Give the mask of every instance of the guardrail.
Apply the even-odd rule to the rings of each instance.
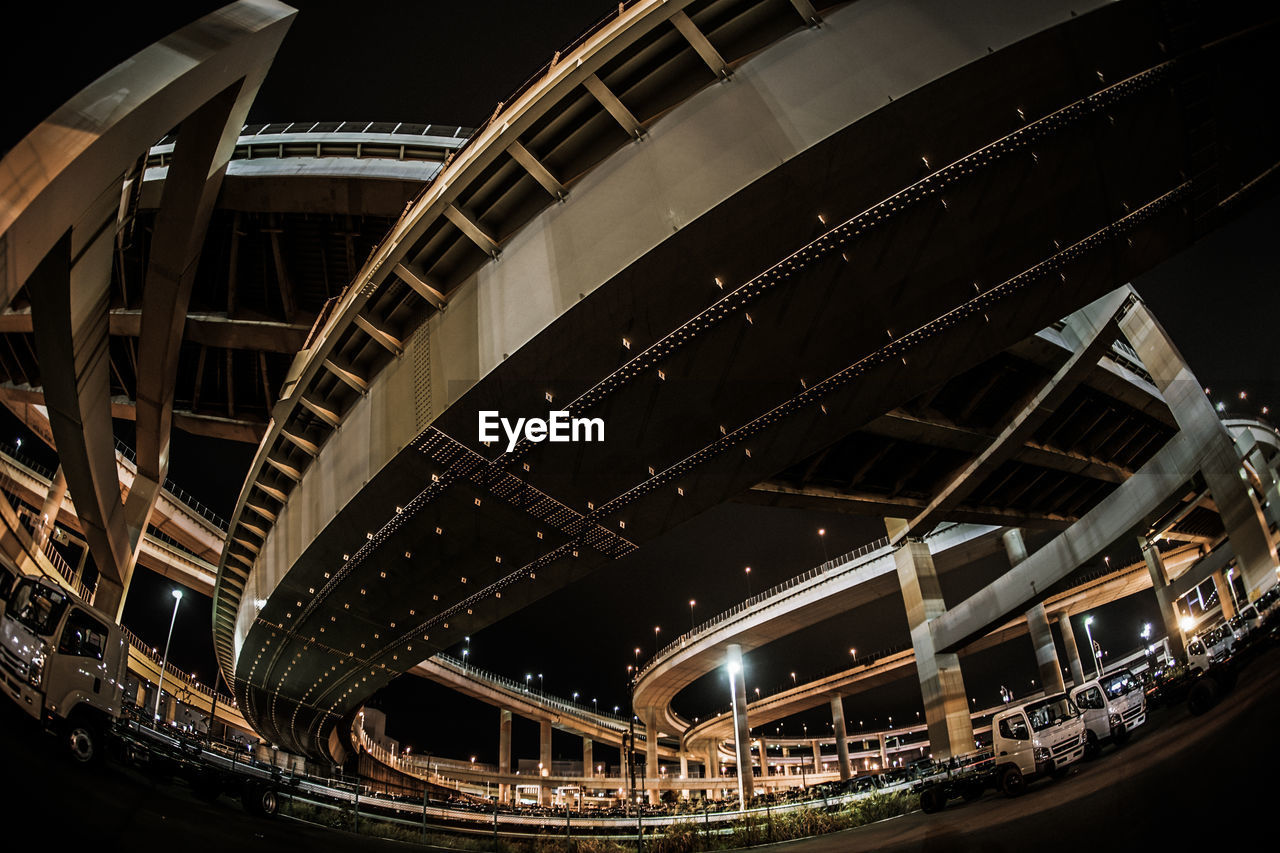
[[[225,534],[229,526],[226,519],[180,487],[167,476],[163,484],[164,491],[194,512],[215,526]],[[137,460],[135,450],[118,438],[115,438],[115,450],[136,467]]]
[[[744,611],[814,579],[830,573],[837,569],[842,571],[859,569],[863,563],[852,565],[856,561],[889,547],[890,541],[888,537],[883,537],[844,554],[828,560],[805,572],[755,595],[679,635],[663,647],[640,668],[639,672],[641,676],[666,655],[684,646],[701,634],[723,624]],[[953,523],[941,525],[925,538],[932,539],[952,530],[961,525]],[[876,558],[885,555],[876,553]]]
[[[236,708],[235,700],[229,696],[215,692],[214,688],[201,683],[190,675],[179,669],[171,663],[165,661],[155,648],[149,646],[126,627],[120,627],[131,645],[136,651],[156,664],[157,671],[163,664],[166,680],[172,678],[174,683],[183,686],[178,689],[170,689],[170,694],[175,695],[182,690],[200,693],[212,702],[216,699],[217,703],[232,709]]]
[[[515,680],[474,666],[468,663],[443,653],[438,653],[432,658],[460,673],[476,679],[490,682],[502,689],[537,700],[541,703],[570,713],[596,717],[624,724],[628,721],[629,717],[609,712],[602,712],[583,704],[540,692],[532,691],[530,687]]]

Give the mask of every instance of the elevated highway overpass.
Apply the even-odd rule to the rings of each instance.
[[[809,30],[790,7],[639,2],[587,36],[497,112],[399,220],[293,366],[238,505],[219,572],[215,631],[220,662],[249,716],[284,747],[311,754],[330,752],[330,733],[376,689],[423,658],[645,542],[689,516],[769,480],[952,379],[987,362],[1177,251],[1241,203],[1225,185],[1261,188],[1277,152],[1211,104],[1259,76],[1274,29],[1210,14],[1193,42],[1162,38],[1173,26],[1154,3],[1014,5],[977,14],[965,4],[859,2],[820,8],[824,26]],[[969,458],[984,481],[920,499],[918,515],[941,520],[995,494],[1009,504],[1028,495],[1081,521],[1107,496],[1069,477],[1008,469],[1108,338],[1115,311],[1100,318],[1030,412],[997,422],[996,446]],[[474,435],[478,410],[530,417],[554,407],[607,419],[610,437],[603,445],[486,447]],[[1092,435],[1125,449],[1137,473],[1170,438],[1149,421]],[[1235,152],[1227,161],[1186,142],[1207,120]],[[1254,546],[1242,559],[1255,589],[1268,571]],[[1141,365],[1154,374],[1149,356],[1130,338]],[[1089,432],[1087,411],[1070,432]]]

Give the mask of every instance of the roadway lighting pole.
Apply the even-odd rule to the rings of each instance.
[[[1093,616],[1088,616],[1085,621],[1086,633],[1090,650],[1095,666],[1095,676],[1100,678],[1100,660],[1091,636],[1091,624],[1093,620]]]
[[[822,548],[824,557],[824,563],[829,561],[829,559],[825,543],[825,528],[818,528],[818,535],[822,544]]]
[[[655,626],[654,630],[655,644],[655,653],[654,658],[656,659],[660,651],[659,647],[659,643],[658,639],[660,630],[660,626]]]
[[[175,601],[165,645],[161,668],[158,680],[154,716],[155,720],[159,718],[159,708],[165,671],[167,667],[167,657],[178,608],[183,592],[179,589],[173,589],[172,594]]]
[[[694,607],[696,603],[695,599],[690,599],[689,604],[690,611],[691,629],[691,633],[695,630],[694,613]]]
[[[747,566],[746,565],[744,575],[745,573],[748,600],[752,597],[750,578],[751,570],[751,566]]]

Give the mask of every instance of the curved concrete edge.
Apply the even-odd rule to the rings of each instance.
[[[566,203],[550,206],[503,245],[501,262],[486,264],[451,295],[447,314],[433,314],[402,357],[377,376],[352,413],[362,426],[347,430],[345,420],[308,468],[270,531],[236,607],[231,645],[236,662],[258,599],[267,599],[293,562],[348,500],[426,425],[387,411],[387,403],[414,387],[407,374],[413,345],[429,348],[431,415],[437,417],[513,352],[571,307],[673,232],[779,165],[890,102],[969,63],[1101,4],[1043,3],[862,0],[829,13],[820,29],[796,32],[742,64],[729,84],[705,88],[655,122],[641,143],[624,147],[575,183]],[[632,28],[651,28],[679,10],[682,2],[654,12],[655,3],[639,3],[558,65],[547,79],[512,104],[460,154],[404,216],[359,275],[312,348],[300,354],[290,374],[299,378],[277,408],[252,466],[232,521],[234,527],[287,417],[365,301],[403,257],[412,236],[443,211],[467,177],[504,152],[537,110],[538,97],[556,102],[607,56],[609,39],[639,37]],[[351,457],[360,459],[358,470],[347,468]]]

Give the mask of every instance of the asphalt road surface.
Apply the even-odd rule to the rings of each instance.
[[[1271,849],[1280,833],[1280,787],[1275,778],[1280,759],[1280,649],[1273,648],[1252,661],[1224,700],[1202,717],[1191,717],[1184,705],[1162,710],[1120,750],[1107,746],[1098,760],[1075,767],[1064,780],[1034,782],[1025,796],[1013,801],[993,792],[972,805],[954,802],[938,815],[916,813],[847,832],[769,846],[790,853],[844,853],[848,851],[1055,851],[1199,851]],[[4,757],[0,789],[6,849],[65,850],[193,851],[406,850],[406,845],[320,828],[284,818],[254,819],[227,797],[211,805],[196,799],[186,787],[111,764],[86,769],[71,766],[16,706],[0,701],[0,748]]]

